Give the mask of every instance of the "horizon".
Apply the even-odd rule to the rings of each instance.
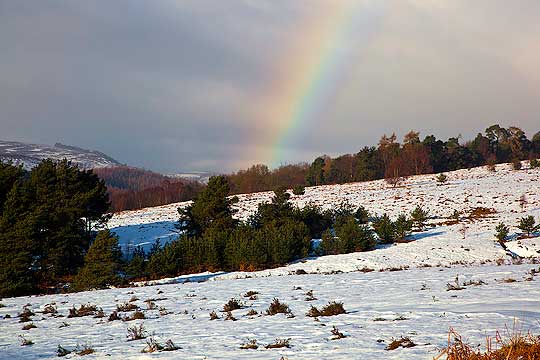
[[[381,135],[395,132],[399,140],[410,130],[419,131],[422,138],[432,134],[441,139],[462,135],[467,141],[492,124],[519,126],[530,136],[537,131],[540,86],[539,52],[540,29],[536,17],[540,4],[532,0],[509,4],[503,1],[447,1],[429,3],[412,0],[380,3],[348,0],[303,2],[238,0],[225,3],[218,1],[109,2],[73,3],[65,1],[0,1],[0,38],[7,51],[0,61],[0,109],[0,131],[4,140],[51,145],[58,142],[105,153],[120,162],[162,173],[195,172],[231,173],[255,164],[264,164],[270,167],[311,161],[318,156],[354,153],[364,146],[375,146]]]

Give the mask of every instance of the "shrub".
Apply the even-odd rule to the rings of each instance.
[[[259,294],[259,292],[255,291],[250,291],[252,290],[248,291],[242,296],[250,298],[254,296]]]
[[[128,312],[139,309],[137,308],[139,307],[135,304],[129,302],[125,302],[125,303],[117,305],[117,312]]]
[[[536,168],[540,168],[540,161],[537,159],[534,159],[530,160],[530,166],[532,169]]]
[[[83,346],[78,346],[76,350],[77,355],[81,356],[93,354],[95,352],[93,348],[87,345],[81,345]]]
[[[445,184],[448,180],[448,177],[444,173],[440,173],[436,178],[437,183],[443,185],[441,184]]]
[[[121,320],[121,318],[119,316],[117,311],[114,311],[109,315],[108,320],[109,321]]]
[[[57,356],[59,357],[63,357],[68,355],[71,354],[72,351],[66,349],[60,345],[58,345],[57,350]]]
[[[231,298],[223,307],[223,312],[230,312],[235,310],[240,309],[243,307],[243,304],[238,300],[234,298]]]
[[[166,341],[164,346],[163,347],[163,351],[175,351],[179,349],[181,349],[182,348],[174,344],[174,342],[170,339]]]
[[[144,349],[140,351],[143,353],[152,353],[158,351],[160,351],[164,349],[164,347],[160,344],[153,338],[152,337],[147,340],[147,344]]]
[[[522,164],[520,160],[518,159],[516,159],[512,162],[512,166],[514,170],[521,170],[522,166]]]
[[[95,315],[98,311],[98,309],[96,305],[89,304],[83,305],[85,304],[81,305],[79,309],[76,309],[74,305],[69,311],[68,318],[78,317],[91,316]]]
[[[240,346],[240,349],[254,349],[254,350],[258,349],[257,341],[256,339],[253,339],[249,340],[245,343]]]
[[[29,324],[25,325],[22,327],[23,328],[21,329],[26,331],[34,328],[38,328],[37,327],[35,324],[31,323]]]
[[[28,339],[22,335],[19,335],[19,338],[21,342],[21,346],[26,346],[33,345],[34,343],[34,342]]]
[[[496,230],[496,234],[495,235],[499,242],[500,243],[504,243],[509,233],[509,227],[504,224],[502,222],[498,224],[495,229]]]
[[[408,337],[402,337],[399,339],[393,339],[388,346],[384,349],[389,351],[392,350],[398,349],[400,347],[404,348],[408,348],[416,346],[416,344]]]
[[[335,316],[337,315],[346,313],[346,312],[343,306],[343,303],[332,301],[334,302],[330,302],[326,305],[320,310],[315,307],[316,306],[312,306],[306,315],[307,316],[311,317],[328,316]]]
[[[44,314],[57,314],[58,312],[56,306],[55,306],[52,304],[46,304],[42,312]]]
[[[254,316],[258,315],[257,311],[253,309],[250,309],[246,315],[249,316]]]
[[[266,349],[285,348],[290,348],[290,339],[276,339],[274,343],[266,345],[265,347]]]
[[[238,320],[231,314],[233,313],[229,311],[225,313],[227,314],[226,315],[225,320],[234,321]]]
[[[525,335],[515,332],[506,336],[505,338],[498,334],[495,341],[488,336],[487,343],[487,347],[484,352],[464,342],[460,334],[451,329],[448,338],[448,345],[437,358],[441,358],[445,354],[447,360],[511,360],[538,359],[538,354],[540,354],[540,337],[529,334]],[[497,344],[497,347],[492,344]]]
[[[33,316],[35,315],[29,308],[25,306],[23,309],[23,311],[17,315],[19,318],[19,322],[24,323],[22,322],[27,322],[31,321],[31,316]]]
[[[214,320],[219,319],[219,317],[215,311],[213,311],[209,313],[210,319],[210,320]]]
[[[131,316],[125,317],[122,319],[125,321],[141,320],[146,318],[143,312],[136,310]]]
[[[146,332],[143,324],[138,325],[140,326],[136,326],[129,327],[127,331],[128,331],[127,338],[128,336],[128,341],[133,341],[142,339],[146,338]]]
[[[333,336],[331,339],[331,340],[335,340],[344,338],[347,336],[345,335],[339,331],[339,329],[335,326],[333,326],[333,328],[331,332]]]
[[[278,298],[274,298],[272,302],[266,311],[267,315],[271,315],[272,316],[277,314],[279,313],[288,314],[292,313],[288,305],[284,303],[280,302]]]
[[[298,196],[300,195],[304,195],[305,193],[305,187],[302,185],[297,185],[293,187],[293,194]]]

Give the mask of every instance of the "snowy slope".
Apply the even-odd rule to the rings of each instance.
[[[10,160],[17,164],[23,164],[25,169],[31,169],[45,159],[49,159],[59,160],[66,159],[84,169],[118,166],[122,164],[101,152],[83,149],[58,143],[53,146],[31,144],[9,141],[0,141],[0,160]]]
[[[164,285],[148,287],[115,289],[64,295],[24,297],[3,300],[4,307],[0,309],[0,359],[55,359],[58,344],[70,350],[79,345],[91,346],[96,351],[83,359],[281,359],[433,359],[446,344],[448,331],[452,326],[473,344],[485,344],[485,334],[493,336],[497,330],[511,329],[516,319],[523,331],[540,332],[540,277],[530,275],[530,269],[538,270],[538,265],[521,265],[429,268],[392,272],[350,273],[327,275],[300,275]],[[142,355],[146,340],[127,341],[127,327],[144,323],[145,331],[162,344],[171,339],[181,350]],[[147,319],[125,322],[120,320],[108,322],[107,317],[119,305],[133,298],[138,298],[133,302],[143,310]],[[346,314],[321,318],[317,321],[305,315],[311,305],[320,308],[330,301],[343,302]],[[88,303],[103,308],[106,317],[66,318],[69,308]],[[295,317],[289,318],[282,314],[273,316],[263,315],[274,297],[288,304]],[[231,312],[237,321],[225,321],[221,306],[233,297],[243,300],[245,308]],[[31,318],[36,328],[24,331],[16,316],[26,304],[36,315]],[[392,339],[408,335],[417,347],[388,351],[384,349]],[[459,291],[447,291],[446,284],[454,282],[457,274],[460,284],[466,281],[484,281],[483,285],[470,285]],[[265,349],[264,345],[273,343],[276,338],[290,339],[290,349]],[[55,316],[38,313],[50,303],[56,304],[59,314]],[[260,347],[256,350],[244,350],[239,347],[251,339],[256,339]],[[148,309],[144,300],[153,299],[157,307],[163,307],[167,313]],[[348,337],[331,341],[333,325]],[[258,291],[257,299],[251,300],[242,296],[249,290]],[[35,343],[30,346],[20,346],[19,334]],[[211,321],[208,314],[214,310],[221,318]],[[306,301],[308,290],[312,290],[316,300]],[[246,315],[251,308],[259,314],[253,316]],[[69,355],[65,358],[81,358],[76,355]],[[3,319],[8,313],[12,318]]]
[[[80,293],[2,299],[0,310],[0,359],[55,359],[58,344],[71,351],[82,344],[92,347],[96,353],[84,357],[90,359],[322,359],[433,359],[446,344],[449,328],[456,328],[472,344],[484,344],[486,335],[494,336],[497,330],[512,329],[515,320],[522,330],[540,334],[540,267],[536,263],[540,257],[540,238],[513,240],[507,243],[512,251],[528,258],[523,263],[509,256],[493,239],[494,226],[502,220],[512,226],[512,237],[517,238],[516,220],[528,214],[540,215],[539,170],[512,171],[508,164],[498,166],[495,174],[482,168],[450,172],[448,185],[437,186],[432,175],[413,177],[398,188],[390,188],[383,181],[308,188],[305,195],[292,198],[300,207],[311,201],[327,208],[346,200],[355,205],[363,205],[373,213],[387,212],[393,216],[410,211],[419,204],[428,209],[434,217],[428,230],[413,235],[415,241],[381,248],[374,251],[307,259],[279,268],[249,273],[203,273],[139,284],[133,287]],[[108,225],[119,234],[122,244],[151,244],[157,237],[164,241],[177,235],[173,226],[177,218],[177,207],[187,205],[183,203],[116,214]],[[162,344],[171,339],[181,350],[142,355],[146,340],[127,341],[127,327],[144,324],[147,334]],[[117,305],[132,300],[145,313],[145,319],[130,321],[106,321]],[[347,314],[314,319],[305,315],[312,304],[320,308],[330,301],[343,302]],[[261,201],[268,201],[272,193],[240,195],[238,216],[245,219]],[[103,309],[105,317],[67,318],[68,309],[89,302]],[[265,312],[274,296],[288,304],[295,317],[282,315],[268,316]],[[242,299],[245,308],[231,312],[236,321],[228,321],[220,310],[231,297]],[[384,349],[392,339],[407,335],[417,346],[389,351]],[[17,317],[24,305],[37,314],[31,318],[36,328],[25,330]],[[495,212],[484,218],[464,219],[476,207],[494,208]],[[290,349],[264,349],[277,339],[290,339]],[[447,218],[455,209],[464,213],[459,224],[447,224]],[[240,349],[241,345],[254,338],[260,346],[255,350]],[[56,315],[39,313],[48,304],[54,304],[59,311]],[[344,339],[332,340],[331,330],[334,325],[345,335]],[[447,284],[457,281],[465,289],[448,292]],[[256,298],[248,299],[242,295],[250,290],[259,292]],[[21,335],[35,343],[30,346],[20,346]],[[153,299],[156,309],[147,309],[147,299]],[[210,311],[216,311],[220,319],[210,320]],[[523,194],[527,200],[522,209],[519,199]],[[313,290],[314,299],[308,300],[308,290]],[[73,353],[65,358],[80,358]],[[258,315],[246,315],[250,309]]]
[[[305,196],[293,196],[292,201],[299,206],[312,203],[328,208],[339,205],[343,200],[355,205],[363,205],[373,214],[389,213],[393,218],[402,212],[409,212],[419,205],[427,209],[433,217],[430,230],[412,235],[418,241],[396,245],[375,251],[337,256],[338,262],[330,256],[312,259],[283,268],[266,271],[264,274],[284,273],[296,268],[301,268],[309,272],[339,271],[354,271],[365,267],[378,270],[391,268],[446,265],[460,263],[481,263],[510,259],[502,248],[494,242],[494,228],[501,220],[511,226],[511,233],[518,234],[517,223],[519,218],[531,214],[538,219],[540,215],[540,170],[528,170],[524,162],[525,170],[513,171],[510,164],[497,165],[496,172],[489,172],[485,167],[448,172],[448,183],[442,186],[437,184],[433,175],[423,175],[409,178],[402,186],[392,188],[382,180],[369,182],[306,188]],[[188,203],[181,203],[115,214],[108,226],[118,234],[125,250],[127,244],[142,244],[147,248],[158,238],[162,243],[179,236],[174,226],[178,217],[177,208]],[[269,201],[272,192],[239,195],[240,201],[237,205],[239,218],[244,219],[254,212],[261,201]],[[507,245],[511,250],[524,257],[540,257],[540,238],[510,241]],[[492,208],[496,212],[484,218],[462,221],[454,225],[444,224],[455,210],[462,211],[466,217],[476,207]],[[522,210],[519,199],[524,195],[527,202]]]

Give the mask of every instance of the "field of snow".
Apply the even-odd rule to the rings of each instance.
[[[494,173],[482,168],[450,172],[448,184],[437,186],[433,175],[412,177],[398,187],[392,189],[384,181],[306,188],[306,195],[293,197],[292,201],[300,206],[310,202],[329,208],[346,201],[354,205],[363,205],[373,214],[388,213],[394,217],[421,204],[433,217],[426,231],[413,234],[411,242],[382,247],[373,251],[305,259],[283,267],[250,273],[201,273],[137,284],[132,287],[70,294],[8,298],[0,301],[0,359],[39,359],[56,358],[58,345],[72,352],[65,358],[78,358],[77,349],[92,348],[95,352],[84,357],[90,359],[151,359],[409,359],[434,359],[447,343],[449,329],[454,328],[473,344],[485,345],[485,336],[516,326],[524,332],[540,333],[540,237],[518,240],[517,220],[526,215],[540,216],[539,170],[513,171],[507,164],[499,165]],[[176,237],[177,208],[185,203],[114,214],[108,226],[119,235],[122,246],[141,244],[148,248],[157,238],[164,242]],[[238,217],[244,219],[256,209],[258,203],[270,200],[271,193],[239,195]],[[143,312],[145,319],[108,321],[109,316],[119,305],[130,302]],[[342,302],[346,313],[335,316],[313,318],[306,315],[312,305],[320,308],[331,301]],[[494,240],[494,227],[501,220],[511,226],[512,241],[506,243],[511,252],[504,251]],[[103,316],[68,317],[69,309],[92,303],[103,310]],[[150,338],[164,345],[169,339],[180,349],[141,354]],[[274,298],[286,303],[294,315],[267,315],[266,310]],[[231,298],[240,299],[244,307],[231,313],[235,320],[227,320],[222,306]],[[408,336],[416,346],[386,351],[390,341]],[[144,324],[146,338],[128,342],[128,328]],[[25,331],[17,315],[26,307],[32,311],[31,322],[35,327]],[[277,339],[288,340],[290,348],[265,349]],[[471,212],[480,207],[492,209],[486,216],[470,217]],[[458,225],[447,222],[455,209],[463,213]],[[46,314],[41,311],[50,303],[58,310],[58,314]],[[334,340],[332,332],[334,325],[346,337]],[[258,349],[241,349],[251,341],[258,345]],[[250,298],[243,295],[249,291],[257,291],[257,295]],[[122,317],[133,316],[133,311],[118,313]],[[32,345],[20,346],[24,339],[32,341]],[[210,314],[214,310],[219,318],[211,321]]]
[[[0,359],[55,359],[58,345],[70,350],[83,346],[91,347],[96,352],[83,358],[89,359],[152,359],[378,359],[433,359],[446,344],[449,328],[454,328],[473,344],[485,344],[485,335],[494,336],[497,330],[512,329],[515,323],[524,331],[540,332],[540,277],[534,274],[540,269],[538,265],[485,266],[442,268],[426,268],[392,272],[354,272],[328,275],[316,274],[237,279],[116,289],[64,295],[27,297],[4,299],[0,311]],[[180,349],[175,351],[143,354],[147,339],[128,341],[128,327],[143,325],[147,335],[162,344],[171,339]],[[117,306],[131,300],[145,315],[145,319],[129,321],[108,321],[108,316]],[[342,302],[347,313],[315,319],[305,315],[312,305],[319,309],[330,301]],[[93,316],[68,318],[68,309],[90,303],[103,309],[105,317],[97,319]],[[282,314],[266,315],[266,309],[275,297],[289,305],[294,317]],[[241,299],[245,307],[231,312],[236,321],[226,320],[221,308],[231,298]],[[35,313],[31,320],[36,327],[25,331],[17,316],[25,305]],[[416,347],[385,350],[392,338],[410,337]],[[290,348],[265,349],[265,345],[274,343],[276,339],[289,339]],[[473,282],[460,291],[447,291],[447,283],[455,283],[457,275],[459,284]],[[57,306],[58,314],[39,313],[48,303]],[[239,348],[255,339],[260,348],[249,350]],[[331,332],[335,325],[345,338],[333,340]],[[19,334],[35,344],[21,347]],[[157,309],[149,310],[145,300],[153,299]],[[260,293],[251,299],[243,296],[248,290]],[[219,319],[209,320],[211,311],[218,313]],[[312,289],[314,300],[305,294]],[[81,358],[73,353],[65,358]],[[247,315],[250,310],[256,311],[255,315]],[[132,311],[120,315],[133,315]]]

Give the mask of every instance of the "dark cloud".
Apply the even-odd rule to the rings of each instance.
[[[161,171],[198,170],[231,170],[259,160],[253,134],[264,130],[251,109],[273,76],[274,62],[283,60],[290,36],[298,36],[300,20],[315,7],[332,7],[332,0],[296,1],[235,0],[147,1],[95,1],[89,2],[55,1],[0,0],[0,139],[44,143],[60,142],[101,150],[124,162]],[[351,152],[366,144],[374,144],[381,133],[395,131],[401,134],[412,128],[445,137],[461,133],[468,138],[494,121],[506,125],[515,124],[530,132],[538,129],[540,82],[538,42],[540,38],[540,9],[537,1],[428,2],[411,0],[387,2],[384,7],[366,0],[364,9],[378,17],[370,23],[358,22],[350,39],[346,72],[328,100],[328,110],[290,136],[283,150],[289,162],[307,160],[321,153]],[[365,31],[374,33],[366,38]]]

